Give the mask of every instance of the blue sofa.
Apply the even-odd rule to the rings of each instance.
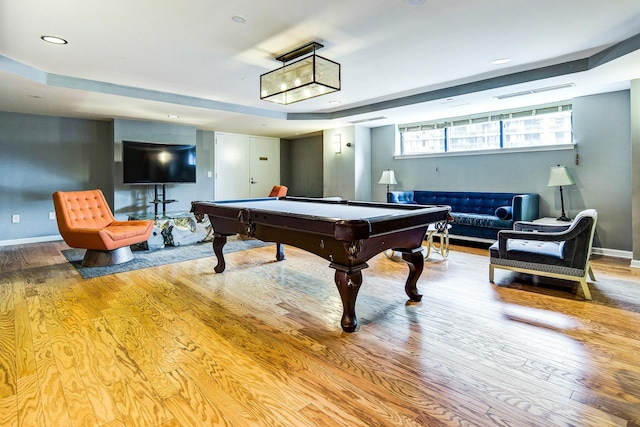
[[[460,192],[440,191],[411,190],[407,191],[389,191],[388,196],[388,202],[394,203],[432,205],[451,205],[451,216],[455,219],[450,230],[451,235],[495,240],[499,230],[512,230],[514,221],[532,221],[539,218],[539,195],[531,193],[524,194],[512,193],[480,192]]]

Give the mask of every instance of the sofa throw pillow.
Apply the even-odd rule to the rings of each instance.
[[[503,220],[507,220],[512,218],[512,207],[510,206],[501,206],[496,209],[495,214],[498,218]]]

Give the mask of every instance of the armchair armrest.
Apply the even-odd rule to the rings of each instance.
[[[499,230],[498,234],[499,254],[501,258],[507,258],[507,240],[512,239],[540,241],[553,241],[557,242],[575,239],[587,229],[591,227],[592,222],[585,217],[584,219],[573,223],[565,230],[559,231],[563,226],[549,226],[555,228],[553,232],[543,231],[539,232],[533,231]],[[549,227],[548,224],[542,224],[526,223],[526,225],[545,226]]]

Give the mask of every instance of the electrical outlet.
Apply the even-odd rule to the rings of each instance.
[[[212,177],[212,171],[208,171],[207,175],[209,179],[210,178]]]
[[[50,212],[49,213],[49,220],[54,220],[56,219],[56,215],[54,211]]]
[[[19,223],[20,221],[20,215],[16,214],[13,214],[11,218],[11,222],[14,223]]]

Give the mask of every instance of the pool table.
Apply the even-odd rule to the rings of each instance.
[[[330,267],[335,269],[335,281],[343,303],[342,330],[353,333],[357,326],[355,307],[357,295],[362,282],[362,270],[368,267],[366,262],[374,256],[388,249],[402,253],[402,257],[409,267],[409,274],[405,286],[405,291],[411,301],[420,301],[421,297],[416,285],[424,267],[424,261],[422,243],[430,223],[448,221],[449,206],[408,205],[290,197],[218,201],[193,201],[191,211],[198,218],[208,215],[214,231],[213,248],[218,262],[214,270],[220,274],[225,268],[223,249],[228,237],[238,233],[276,244],[276,258],[279,262],[285,258],[283,244],[291,245],[315,254],[330,261]]]

